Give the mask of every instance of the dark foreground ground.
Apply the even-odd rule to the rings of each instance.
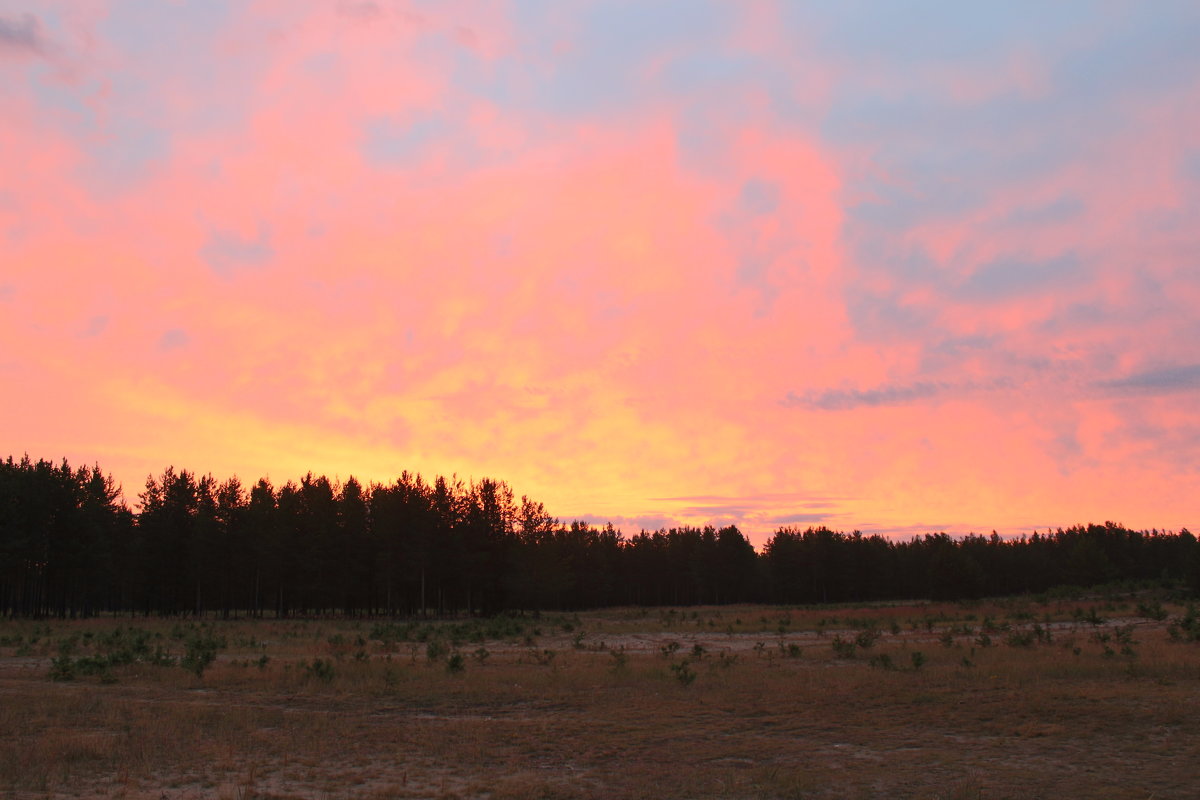
[[[1200,650],[1185,608],[1135,597],[1067,602],[784,609],[741,606],[670,611],[622,609],[554,617],[430,623],[381,623],[354,620],[190,622],[139,619],[0,623],[0,792],[4,797],[247,798],[584,798],[759,797],[1076,798],[1195,798],[1200,779]],[[217,659],[205,667],[205,646],[218,649]]]

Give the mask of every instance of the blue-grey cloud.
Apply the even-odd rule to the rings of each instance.
[[[970,392],[999,390],[1012,387],[1012,379],[1004,377],[998,377],[985,382],[967,381],[958,383],[922,381],[905,384],[890,384],[862,390],[850,390],[830,389],[799,394],[789,391],[781,402],[782,406],[827,411],[843,411],[863,407],[883,407],[905,405],[946,394],[959,395]]]
[[[215,273],[224,276],[228,276],[241,269],[259,267],[270,261],[274,254],[270,239],[270,230],[265,226],[260,226],[257,236],[253,239],[246,238],[235,232],[211,231],[200,252],[200,256]]]
[[[805,25],[817,28],[816,46],[831,58],[845,58],[849,63],[882,64],[911,70],[923,67],[977,62],[1006,53],[1015,37],[1035,47],[1055,47],[1078,30],[1080,18],[1095,7],[1079,0],[1066,0],[1049,5],[1031,0],[998,4],[959,3],[942,0],[917,0],[900,4],[878,4],[861,0],[828,4],[788,4],[784,6],[790,27]]]
[[[80,335],[86,338],[92,338],[101,334],[107,329],[109,322],[109,318],[105,315],[97,315],[90,318],[82,330]]]
[[[740,201],[742,208],[752,216],[759,216],[768,215],[775,212],[780,202],[780,188],[778,184],[773,182],[759,179],[753,179],[746,182],[742,187],[740,195]]]
[[[774,517],[768,520],[771,524],[786,525],[812,523],[825,521],[831,515],[819,513],[795,513]]]
[[[1015,259],[1002,259],[986,264],[975,271],[955,289],[954,294],[964,300],[982,302],[1006,299],[1039,292],[1048,289],[1070,285],[1080,279],[1084,272],[1080,262],[1072,253],[1046,262],[1032,262]]]
[[[864,406],[873,407],[903,405],[919,400],[933,397],[949,388],[946,384],[924,382],[903,385],[887,385],[865,390],[836,390],[832,389],[800,395],[789,391],[782,402],[785,407],[803,407],[817,410],[836,411],[848,410]]]
[[[1183,160],[1182,170],[1184,175],[1194,181],[1200,182],[1200,150],[1189,153]]]
[[[40,22],[34,15],[26,13],[14,19],[0,16],[0,51],[16,52],[36,55],[44,53],[46,44],[42,35]]]
[[[525,72],[518,81],[506,80],[504,84],[530,87],[531,96],[523,99],[541,108],[564,114],[605,115],[651,96],[659,86],[646,78],[645,67],[669,52],[678,60],[699,52],[711,52],[731,26],[736,15],[734,6],[705,0],[670,0],[653,3],[619,1],[598,3],[571,14],[575,37],[567,51],[553,54],[553,69]],[[547,43],[561,38],[562,34],[554,31],[553,14],[548,14],[545,3],[525,2],[516,5],[519,36],[528,37],[532,52],[544,51]],[[683,79],[712,80],[712,73],[697,74],[694,69],[684,74]],[[719,76],[729,68],[716,71]]]
[[[595,527],[603,527],[610,523],[616,528],[627,536],[640,530],[653,531],[678,526],[677,522],[669,517],[660,515],[620,516],[605,516],[590,514],[579,514],[561,518],[568,524],[572,521],[584,522]]]
[[[390,117],[381,117],[369,120],[364,124],[361,148],[362,155],[372,164],[396,166],[409,165],[417,161],[430,144],[456,135],[456,126],[453,121],[438,113],[431,114],[403,122]]]
[[[1189,364],[1149,369],[1119,378],[1096,382],[1095,387],[1117,393],[1144,394],[1164,394],[1200,390],[1200,364]]]
[[[1122,313],[1103,304],[1094,302],[1081,302],[1068,305],[1058,310],[1037,325],[1037,330],[1048,335],[1055,335],[1083,329],[1102,327],[1124,318],[1128,320],[1128,313]]]
[[[190,337],[185,330],[179,328],[175,328],[166,331],[160,338],[158,344],[159,351],[166,352],[182,348],[188,345],[190,341]]]
[[[679,513],[688,516],[705,516],[713,518],[740,518],[745,516],[755,508],[751,505],[743,504],[723,504],[719,505],[697,505],[682,508]]]
[[[652,502],[683,503],[698,505],[714,504],[721,505],[737,504],[755,508],[785,506],[811,508],[831,508],[852,498],[838,496],[812,495],[790,492],[788,493],[766,493],[740,496],[712,495],[694,495],[650,498]]]
[[[1074,220],[1080,217],[1085,209],[1085,205],[1079,198],[1071,196],[1064,196],[1052,202],[1040,205],[1019,207],[1013,210],[1000,221],[1001,226],[1023,227],[1047,225]]]

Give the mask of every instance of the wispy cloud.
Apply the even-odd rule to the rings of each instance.
[[[270,261],[274,254],[269,227],[261,224],[254,238],[244,236],[234,231],[224,231],[218,230],[210,232],[200,252],[202,258],[216,274],[227,277],[241,269],[260,267]]]
[[[46,43],[43,37],[39,19],[31,14],[26,13],[14,18],[7,18],[0,15],[0,53],[7,52],[22,54],[30,54],[39,55],[44,53],[46,49]]]
[[[886,385],[864,390],[842,390],[830,389],[798,395],[789,391],[782,402],[785,407],[799,407],[829,411],[846,411],[865,406],[874,407],[902,405],[937,396],[950,388],[948,384],[920,382],[911,384]]]
[[[1200,364],[1187,364],[1155,368],[1133,373],[1126,376],[1097,382],[1095,386],[1100,389],[1123,394],[1165,394],[1192,391],[1200,389]]]
[[[824,522],[837,515],[833,515],[820,513],[793,513],[770,518],[770,522],[774,524],[783,525],[803,524]]]
[[[995,260],[978,268],[955,289],[955,293],[965,299],[984,302],[1001,301],[1050,288],[1069,284],[1080,279],[1083,265],[1075,255],[1066,255],[1045,261],[1034,261],[1007,258]]]
[[[172,328],[163,333],[158,342],[158,349],[162,352],[168,352],[178,350],[187,346],[190,342],[191,338],[186,331],[180,328]]]

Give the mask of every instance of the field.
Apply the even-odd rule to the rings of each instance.
[[[433,621],[344,619],[196,621],[141,618],[0,622],[0,797],[228,798],[659,798],[680,797],[1193,798],[1200,781],[1200,623],[1186,606],[1145,595],[1104,597],[862,607],[639,609]]]

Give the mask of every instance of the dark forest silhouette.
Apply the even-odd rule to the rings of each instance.
[[[821,528],[779,528],[758,554],[737,527],[672,528],[626,537],[610,525],[598,527],[580,521],[565,524],[548,514],[543,504],[514,494],[504,481],[436,477],[431,483],[408,471],[389,484],[363,485],[352,477],[342,483],[311,474],[276,488],[263,478],[251,486],[171,468],[146,482],[139,514],[127,508],[113,479],[99,469],[10,457],[0,464],[0,614],[28,616],[89,616],[103,613],[286,616],[328,614],[365,615],[451,614],[631,605],[678,605],[753,602],[801,604],[929,598],[947,600],[1043,591],[1061,585],[1089,586],[1114,581],[1159,581],[1200,591],[1200,548],[1191,532],[1135,531],[1113,523],[1083,525],[1012,539],[973,535],[958,539],[939,532],[903,541]]]

